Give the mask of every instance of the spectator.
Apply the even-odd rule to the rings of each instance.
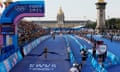
[[[82,64],[85,64],[87,57],[87,51],[84,49],[83,48],[80,52],[80,53],[82,56]]]
[[[33,24],[32,22],[22,21],[18,24],[18,30],[19,36],[18,34],[19,38],[18,41],[19,39],[19,44],[22,45],[22,44],[27,43],[41,36],[42,35],[46,34],[45,30],[43,28],[42,30],[42,26],[41,28],[38,24]]]
[[[93,53],[93,57],[97,56],[96,55],[96,42],[94,42],[93,51],[92,55]]]

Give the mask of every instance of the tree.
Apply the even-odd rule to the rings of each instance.
[[[96,25],[96,22],[92,22],[94,23],[90,23],[86,24],[86,27],[89,28],[95,29]]]
[[[109,29],[120,29],[120,19],[118,18],[112,18],[108,20],[106,20],[106,27]]]

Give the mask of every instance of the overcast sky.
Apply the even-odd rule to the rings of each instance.
[[[45,0],[45,17],[43,18],[39,18],[44,20],[45,19],[49,20],[56,19],[56,16],[60,6],[63,9],[65,16],[66,21],[67,19],[74,20],[79,20],[86,19],[95,20],[96,18],[96,7],[95,3],[99,0]],[[110,18],[114,17],[116,18],[120,17],[120,8],[119,10],[120,4],[120,0],[104,0],[107,2],[106,11],[106,17],[107,19],[109,15]],[[28,1],[26,0],[18,0],[21,1]],[[35,1],[41,1],[39,0],[32,0]]]

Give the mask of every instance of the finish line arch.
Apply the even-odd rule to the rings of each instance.
[[[17,25],[18,21],[24,17],[44,17],[44,11],[45,13],[44,6],[44,1],[19,1],[15,2],[9,5],[4,11],[0,19],[0,34],[3,38],[2,37],[3,47],[5,47],[11,45],[12,45],[16,48],[14,49],[17,49],[19,48],[18,44],[18,40]],[[9,42],[10,41],[12,42]]]

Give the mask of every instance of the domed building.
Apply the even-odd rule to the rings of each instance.
[[[78,26],[84,26],[90,21],[86,20],[65,20],[65,15],[61,7],[60,7],[57,14],[56,19],[57,20],[45,21],[33,21],[33,23],[38,24],[39,24],[43,27],[54,28],[72,28]]]
[[[60,8],[57,15],[57,23],[60,24],[64,24],[64,11],[63,13],[61,6]]]

